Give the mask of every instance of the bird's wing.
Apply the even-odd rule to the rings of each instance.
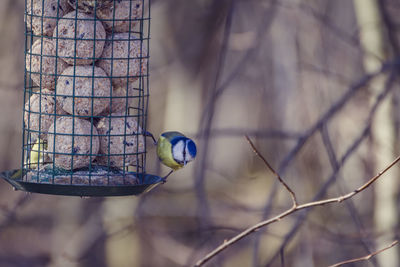
[[[168,131],[170,132],[165,132],[161,134],[161,136],[167,138],[165,139],[171,140],[176,137],[185,137],[182,133],[175,131]]]

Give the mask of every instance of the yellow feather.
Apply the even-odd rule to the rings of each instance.
[[[38,167],[37,166],[37,165],[44,162],[45,154],[45,148],[46,148],[43,140],[39,139],[38,139],[32,147],[28,161],[25,163],[29,165],[28,167],[33,169]],[[39,153],[40,150],[40,155]]]
[[[173,158],[172,151],[172,147],[170,141],[166,138],[162,136],[161,135],[157,143],[157,154],[161,162],[165,165],[173,169],[173,170],[177,170],[183,167],[183,164],[180,164],[176,162]]]

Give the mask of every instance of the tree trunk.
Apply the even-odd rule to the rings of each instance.
[[[385,59],[385,40],[378,5],[376,0],[354,0],[355,11],[360,31],[361,46],[365,52],[364,57],[364,67],[366,72],[376,71],[381,67],[381,63],[378,58]],[[375,230],[379,237],[377,240],[377,249],[383,248],[392,242],[394,238],[395,228],[398,223],[398,218],[396,200],[399,173],[397,168],[393,168],[384,179],[375,184],[375,197],[374,218]],[[377,169],[391,162],[396,155],[395,150],[396,145],[393,112],[393,102],[390,94],[382,104],[375,116],[371,131],[373,139],[372,154],[375,158]],[[399,256],[396,249],[377,255],[378,262],[381,266],[394,267],[400,265]],[[374,98],[384,86],[384,77],[380,76],[373,80],[370,86]]]

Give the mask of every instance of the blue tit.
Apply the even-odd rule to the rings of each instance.
[[[188,163],[194,160],[196,156],[197,150],[194,141],[188,138],[181,133],[173,131],[174,132],[165,132],[161,134],[157,142],[157,154],[161,162],[165,165],[169,167],[174,171],[179,169],[183,167]]]
[[[37,168],[38,164],[39,164],[43,163],[46,156],[45,149],[46,151],[47,145],[42,139],[37,139],[37,140],[34,144],[31,149],[29,159],[24,163],[27,164],[28,164],[29,168]]]

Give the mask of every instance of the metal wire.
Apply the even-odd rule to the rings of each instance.
[[[22,152],[21,166],[24,181],[29,182],[72,185],[102,185],[106,186],[139,183],[130,179],[143,177],[146,171],[146,141],[145,137],[149,91],[149,65],[150,5],[149,0],[124,0],[120,1],[100,0],[25,0],[25,78],[24,94]]]

